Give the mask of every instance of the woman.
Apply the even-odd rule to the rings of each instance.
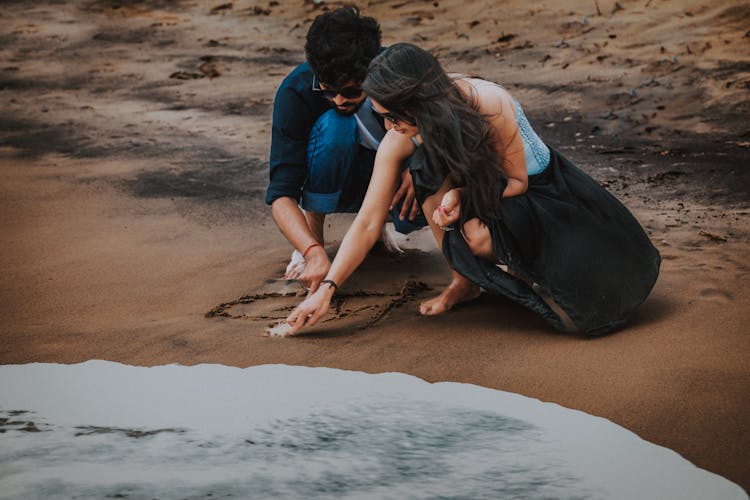
[[[389,129],[378,150],[373,174],[362,208],[344,239],[326,278],[287,318],[292,335],[305,325],[313,325],[327,311],[335,289],[358,267],[377,238],[399,178],[400,165],[408,156],[415,190],[424,213],[431,215],[430,227],[454,272],[452,282],[439,296],[420,304],[421,314],[440,314],[458,303],[477,297],[481,289],[509,297],[539,314],[560,331],[579,330],[595,336],[621,327],[631,312],[645,299],[656,281],[661,257],[637,221],[621,203],[586,174],[540,140],[530,126],[519,104],[501,86],[477,78],[450,78],[432,55],[411,44],[396,44],[373,59],[363,87]]]

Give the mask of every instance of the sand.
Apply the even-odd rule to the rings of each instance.
[[[410,250],[396,258],[376,249],[341,291],[328,319],[304,336],[283,339],[265,333],[299,301],[299,286],[280,279],[291,251],[264,205],[273,93],[282,77],[303,59],[302,43],[308,24],[325,6],[303,1],[213,3],[134,1],[4,2],[0,22],[0,229],[4,238],[0,258],[0,363],[75,362],[99,358],[137,365],[219,363],[236,366],[282,363],[378,372],[399,371],[434,381],[459,381],[510,391],[606,417],[652,442],[671,448],[694,463],[750,489],[750,362],[749,223],[750,6],[733,1],[551,1],[535,4],[512,0],[490,9],[491,2],[359,1],[359,6],[381,21],[386,43],[409,40],[435,51],[449,70],[481,75],[502,83],[518,98],[541,136],[615,193],[638,217],[663,255],[662,271],[654,291],[623,331],[597,339],[553,332],[543,321],[509,301],[484,297],[440,317],[420,318],[417,303],[445,286],[450,276],[439,253],[421,232],[402,242]],[[330,225],[330,255],[350,219],[335,216]]]

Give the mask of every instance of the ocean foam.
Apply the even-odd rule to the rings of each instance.
[[[653,444],[603,418],[514,394],[460,383],[429,383],[408,375],[392,373],[376,375],[323,368],[269,365],[241,369],[218,365],[135,367],[101,361],[91,361],[76,365],[38,364],[0,366],[0,458],[1,498],[99,498],[121,496],[132,498],[234,497],[245,498],[429,498],[440,497],[487,498],[571,498],[748,499],[743,489],[723,478],[695,466],[674,452]]]

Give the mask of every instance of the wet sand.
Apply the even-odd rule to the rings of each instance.
[[[376,250],[344,288],[328,320],[307,335],[292,339],[264,337],[264,327],[285,316],[296,301],[297,285],[280,281],[290,250],[264,204],[273,92],[282,77],[303,59],[302,42],[309,23],[321,8],[306,2],[212,4],[152,1],[6,2],[0,17],[0,230],[4,236],[0,257],[0,363],[75,362],[98,358],[137,365],[219,363],[237,366],[278,363],[412,374],[430,381],[459,381],[515,392],[609,418],[646,439],[673,449],[698,465],[750,489],[750,420],[749,235],[750,83],[750,8],[733,2],[684,1],[679,6],[655,1],[548,2],[537,7],[513,0],[488,13],[483,2],[360,2],[366,13],[380,19],[386,42],[411,41],[435,50],[449,70],[477,74],[503,83],[520,100],[540,136],[603,183],[636,214],[663,255],[662,271],[654,291],[624,331],[593,339],[552,332],[543,321],[509,301],[484,297],[438,318],[419,317],[417,303],[447,283],[449,272],[424,234],[404,243],[417,248],[397,258]],[[348,220],[339,216],[330,225],[339,237]],[[326,247],[333,256],[336,237]]]

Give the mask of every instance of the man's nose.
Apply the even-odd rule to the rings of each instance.
[[[338,106],[340,106],[344,104],[347,100],[348,99],[344,98],[341,94],[336,94],[336,95],[333,100],[334,103]]]

